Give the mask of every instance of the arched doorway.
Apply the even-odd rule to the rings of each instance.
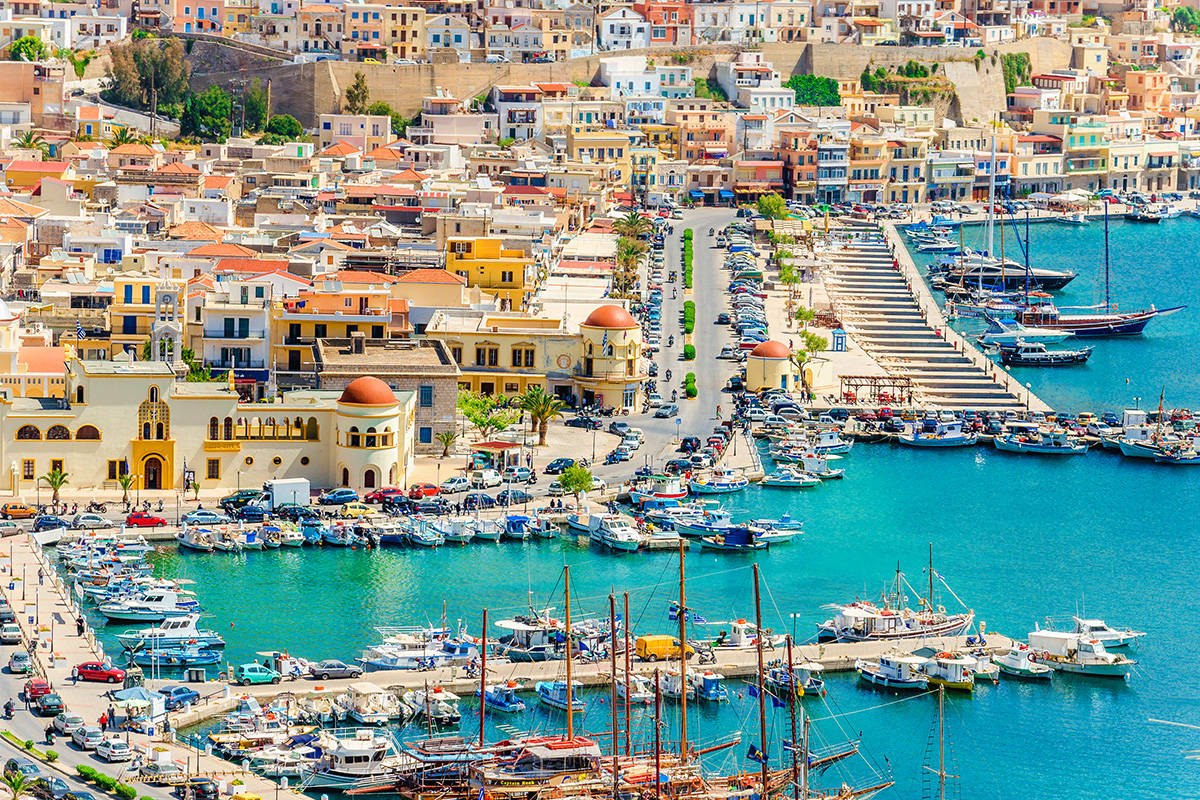
[[[145,460],[143,467],[144,488],[148,490],[157,490],[162,488],[162,462],[158,457],[152,456]]]
[[[377,474],[375,468],[367,468],[364,472],[363,483],[364,488],[371,489],[376,488],[377,480]]]

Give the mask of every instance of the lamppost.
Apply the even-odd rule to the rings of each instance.
[[[596,455],[596,429],[593,425],[592,430],[592,452],[591,459],[593,466],[595,465]]]

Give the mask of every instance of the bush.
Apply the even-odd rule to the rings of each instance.
[[[135,800],[137,797],[137,791],[133,786],[126,784],[118,783],[115,788],[115,792],[117,795],[125,800]]]
[[[696,350],[693,344],[684,344],[683,353],[684,360],[690,361],[696,359]]]
[[[696,315],[696,310],[695,301],[685,301],[683,309],[684,332],[689,335],[694,331]]]
[[[25,750],[29,751],[33,750],[34,746],[34,740],[25,740],[22,745]]]
[[[694,383],[690,383],[685,386],[685,396],[690,399],[695,399],[698,395],[698,390]]]
[[[58,759],[60,755],[55,751],[51,750],[47,750],[43,753],[47,762],[52,763]]]
[[[118,782],[116,778],[103,773],[97,772],[94,778],[95,783],[106,791],[113,791]]]
[[[95,769],[86,765],[79,765],[76,769],[79,776],[83,779],[89,781],[93,780],[97,773]]]
[[[695,384],[696,378],[696,374],[693,372],[688,372],[685,377],[685,384]]]
[[[690,242],[693,238],[693,230],[690,228],[688,228],[683,231],[683,240],[686,242]]]

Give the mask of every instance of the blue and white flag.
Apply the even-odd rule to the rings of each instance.
[[[85,337],[85,333],[82,326],[81,322],[78,318],[76,321],[76,330],[77,340],[81,340]]]
[[[707,624],[707,618],[689,609],[684,609],[684,619],[689,620],[696,624]],[[672,602],[669,608],[668,615],[669,621],[678,621],[679,617],[680,608],[677,602]]]
[[[766,763],[767,759],[766,754],[759,750],[754,744],[750,744],[747,753],[747,759],[753,761],[760,763]]]
[[[786,706],[785,702],[773,694],[769,693],[767,694],[771,699],[773,707],[777,708],[781,708]]]
[[[759,697],[759,691],[756,685],[748,685],[748,693],[751,697],[755,698]]]

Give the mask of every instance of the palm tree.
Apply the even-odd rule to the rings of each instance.
[[[641,257],[648,249],[644,242],[634,238],[623,236],[618,239],[617,248],[617,259],[619,264],[626,269],[632,269],[636,267],[638,262]]]
[[[458,433],[452,429],[447,429],[436,434],[435,438],[443,447],[442,458],[448,457],[450,449],[455,443],[458,437]]]
[[[118,482],[123,490],[123,504],[129,504],[129,493],[135,482],[134,476],[130,474],[126,474],[118,476]]]
[[[44,481],[48,487],[52,489],[53,494],[52,499],[52,503],[56,505],[59,501],[60,491],[62,487],[68,483],[68,474],[59,469],[54,469],[43,475],[38,479]]]
[[[137,143],[140,139],[131,128],[123,127],[115,130],[107,142],[108,148],[115,148],[127,144]]]
[[[636,239],[651,233],[653,229],[653,225],[649,219],[636,212],[630,212],[629,214],[613,223],[613,230],[620,235]]]
[[[548,394],[540,387],[535,386],[530,388],[520,397],[519,402],[520,407],[531,416],[531,424],[536,425],[539,438],[538,446],[545,446],[547,442],[548,426],[550,421],[561,416],[566,403],[558,398]]]
[[[23,797],[32,795],[32,780],[24,774],[18,771],[13,771],[3,776],[3,783],[10,793],[12,800],[19,800]]]
[[[44,155],[48,154],[49,149],[48,144],[41,136],[32,131],[25,131],[13,141],[13,145],[19,149],[38,150]]]

